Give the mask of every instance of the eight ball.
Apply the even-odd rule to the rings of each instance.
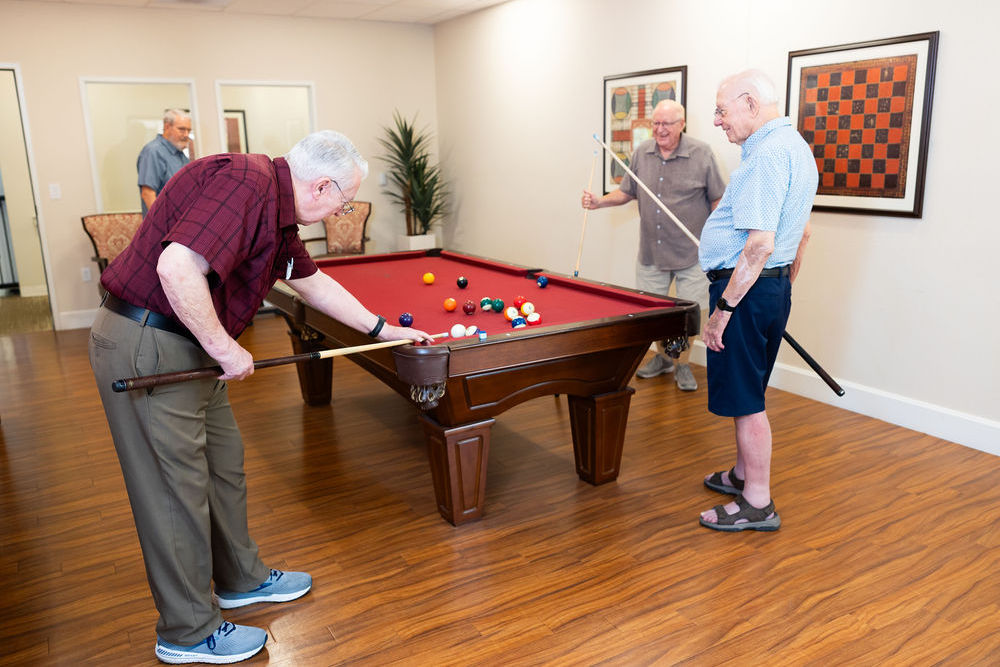
[[[468,281],[466,277],[460,276],[456,282],[457,286],[461,289],[465,289],[468,285]]]

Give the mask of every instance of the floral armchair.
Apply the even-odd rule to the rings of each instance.
[[[351,213],[338,215],[332,215],[324,219],[325,236],[302,240],[307,244],[318,242],[325,242],[325,251],[314,256],[318,258],[333,256],[364,254],[367,238],[365,234],[367,221],[372,211],[372,202],[356,201],[350,203],[355,210]]]
[[[92,243],[95,253],[94,260],[102,272],[112,260],[128,246],[142,221],[142,216],[140,212],[128,213],[109,213],[88,215],[82,217],[82,225]]]

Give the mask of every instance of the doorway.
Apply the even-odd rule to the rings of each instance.
[[[0,65],[0,127],[7,128],[0,135],[0,275],[0,335],[53,329],[53,319],[39,230],[35,196],[30,170],[27,137],[23,120],[23,106],[18,69],[14,66]]]

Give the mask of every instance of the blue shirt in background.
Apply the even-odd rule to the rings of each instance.
[[[790,117],[780,117],[768,122],[750,136],[742,145],[741,164],[733,173],[720,203],[706,221],[700,240],[699,263],[704,271],[733,268],[748,239],[748,230],[775,231],[774,249],[764,268],[783,266],[793,262],[817,192],[818,174],[815,160],[807,143],[791,125]]]
[[[158,195],[169,179],[182,167],[190,161],[188,157],[160,134],[144,146],[137,159],[138,181],[139,187],[145,186],[151,188]],[[148,208],[142,200],[142,216],[146,215]]]

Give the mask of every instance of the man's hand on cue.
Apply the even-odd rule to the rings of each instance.
[[[429,344],[434,342],[433,336],[423,331],[412,328],[396,326],[385,324],[378,339],[386,341],[412,339],[418,344]]]

